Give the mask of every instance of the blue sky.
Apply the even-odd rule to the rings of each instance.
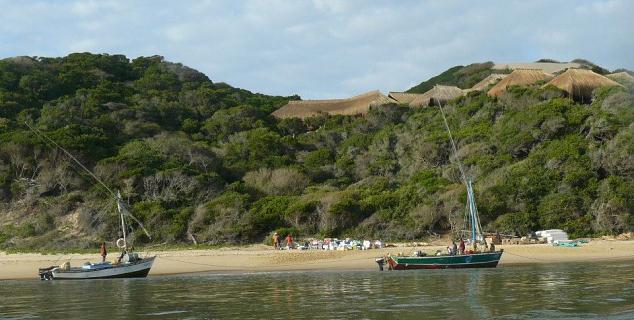
[[[581,57],[611,69],[623,67],[634,70],[634,1],[620,0],[594,1],[405,1],[314,0],[310,1],[253,0],[235,1],[21,1],[0,0],[0,58],[22,55],[37,56],[61,56],[74,52],[124,54],[129,57],[161,55],[170,61],[179,62],[204,72],[214,81],[221,81],[256,92],[281,95],[299,94],[304,98],[343,97],[375,89],[385,92],[404,90],[455,65],[492,60],[498,62],[534,61],[540,58],[550,58],[565,61]]]

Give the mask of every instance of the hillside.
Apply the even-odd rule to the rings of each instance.
[[[550,73],[556,73],[564,71],[567,68],[582,68],[592,70],[599,74],[608,74],[609,71],[589,61],[582,59],[576,59],[566,63],[560,62],[550,59],[541,59],[537,61],[530,63],[523,62],[519,63],[495,63],[491,62],[475,63],[465,66],[459,65],[451,68],[438,75],[420,83],[406,91],[409,93],[423,93],[429,90],[435,85],[445,85],[456,86],[462,89],[468,89],[492,74],[504,74],[516,69],[538,69]]]
[[[111,199],[75,167],[26,129],[22,122],[30,122],[76,155],[112,187],[121,191],[135,215],[143,221],[153,235],[152,243],[191,242],[192,236],[200,243],[237,243],[258,242],[275,230],[302,236],[360,236],[397,240],[414,239],[462,228],[465,192],[450,158],[447,136],[436,107],[413,109],[396,105],[371,109],[366,116],[321,116],[305,119],[275,119],[270,113],[297,97],[270,97],[214,82],[193,69],[155,57],[142,57],[131,60],[119,55],[95,55],[85,53],[59,58],[16,58],[0,60],[0,248],[87,247],[116,237],[117,218]],[[576,104],[554,88],[512,87],[498,98],[490,98],[483,92],[474,92],[450,102],[445,108],[465,167],[474,180],[484,230],[507,232],[522,232],[544,228],[563,228],[577,237],[624,232],[634,227],[634,93],[623,88],[596,89],[592,104]],[[446,78],[461,87],[469,87],[491,74],[489,65],[472,65],[469,72],[453,68],[416,88],[418,93]],[[137,243],[150,242],[137,232]]]
[[[476,63],[465,66],[456,66],[449,69],[440,74],[429,79],[407,90],[408,93],[424,93],[431,89],[436,85],[447,85],[456,86],[462,89],[466,89],[470,88],[490,75],[494,73],[509,73],[511,70],[493,70],[494,62],[486,62],[484,63]]]

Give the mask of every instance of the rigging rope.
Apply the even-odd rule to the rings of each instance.
[[[263,266],[263,268],[271,267],[292,266],[301,266],[304,264],[308,264],[313,265],[321,263],[326,263],[339,261],[344,262],[364,260],[371,261],[372,257],[363,257],[361,258],[347,259],[343,260],[337,259],[326,259],[315,261],[310,261],[295,263],[273,264],[269,266]],[[208,267],[229,269],[232,268],[242,268],[245,266],[227,265],[221,265],[189,261],[157,255],[162,259],[178,262],[186,264],[204,266]],[[529,260],[550,263],[572,262],[574,261],[565,261],[549,259],[544,259],[524,256],[522,255],[504,251],[504,254],[515,256]],[[634,254],[630,255],[618,256],[613,257],[589,259],[595,261],[623,260],[627,258],[634,258]],[[205,270],[208,271],[215,271],[213,270]]]
[[[512,253],[505,250],[503,254],[508,254],[514,256],[520,257],[526,259],[539,261],[544,262],[556,263],[567,262],[574,262],[572,261],[565,261],[553,259],[544,259],[532,257],[529,257],[517,254]],[[587,259],[583,259],[586,260],[600,261],[621,260],[627,258],[634,258],[634,254],[630,254],[632,255],[626,255],[610,257],[599,257]]]
[[[467,188],[469,207],[469,211],[475,211],[470,215],[471,219],[472,228],[475,229],[477,228],[476,232],[482,233],[482,229],[479,218],[477,216],[477,207],[475,203],[474,194],[468,190],[472,189],[470,180],[467,180],[467,176],[460,160],[458,157],[458,154],[456,145],[441,103],[439,99],[435,98],[440,110],[444,125],[448,133],[452,148],[454,156],[455,161],[458,165],[461,176],[464,183]],[[472,229],[472,235],[473,239],[476,239],[475,233]],[[482,240],[486,242],[482,234]],[[465,220],[467,219],[465,210]]]
[[[347,259],[343,260],[337,259],[325,259],[314,261],[310,261],[294,263],[279,263],[273,264],[268,267],[289,266],[300,266],[303,264],[308,263],[312,264],[332,262],[340,261],[344,262],[353,261],[367,260],[374,259],[373,257],[360,257],[362,258]],[[221,265],[204,263],[189,261],[182,260],[173,258],[169,258],[166,256],[157,255],[159,258],[172,261],[179,262],[186,264],[188,264],[204,266],[220,268],[240,268],[244,266],[226,265]],[[264,266],[265,269],[267,266]]]
[[[90,170],[85,166],[72,154],[56,142],[50,138],[38,129],[33,127],[27,122],[25,120],[24,124],[47,144],[50,146],[51,144],[60,150],[76,163],[80,167],[88,174],[102,187],[112,196],[114,197],[117,202],[117,206],[118,210],[133,219],[141,228],[147,236],[151,239],[151,237],[149,233],[141,222],[129,212],[122,201],[121,196],[119,192],[116,193],[111,189],[100,179]],[[122,231],[125,239],[125,226],[122,226]],[[122,213],[121,218],[124,225],[123,215]]]
[[[443,108],[438,98],[435,98],[441,112],[442,117],[449,136],[453,151],[454,151],[454,157],[458,165],[463,180],[466,185],[467,181],[465,172],[461,163],[458,158],[457,150],[455,142],[443,110]]]
[[[523,258],[531,260],[533,260],[545,262],[551,262],[551,261],[542,259],[538,258],[522,256],[522,255],[512,253],[505,250],[504,253],[505,254],[507,254]],[[552,261],[552,262],[556,262],[554,261]]]
[[[100,179],[86,167],[74,156],[68,151],[62,147],[56,142],[44,134],[38,129],[34,128],[25,121],[25,125],[32,131],[41,138],[46,141],[52,144],[61,150],[87,173],[104,188],[114,197],[117,195]]]

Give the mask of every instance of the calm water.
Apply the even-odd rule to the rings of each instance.
[[[160,276],[134,280],[103,280],[70,282],[12,281],[0,281],[0,319],[271,319],[429,319],[438,318],[461,319],[595,319],[634,319],[634,262],[611,262],[607,265],[595,264],[570,264],[506,267],[484,270],[459,270],[380,272],[335,272],[232,274],[202,274],[182,276]]]

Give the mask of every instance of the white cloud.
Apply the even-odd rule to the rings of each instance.
[[[630,53],[634,51],[634,38],[630,35],[634,22],[630,16],[634,9],[634,3],[624,0],[571,2],[562,0],[514,1],[487,1],[475,6],[466,1],[428,1],[286,0],[200,1],[186,6],[172,1],[126,1],[122,0],[65,2],[15,1],[0,0],[0,57],[20,55],[59,56],[78,51],[121,53],[132,57],[157,54],[200,70],[213,79],[254,91],[285,95],[297,93],[306,98],[342,97],[370,90],[404,90],[454,65],[486,61],[527,61],[546,57],[561,60],[583,57],[610,68],[624,67],[634,69]]]

